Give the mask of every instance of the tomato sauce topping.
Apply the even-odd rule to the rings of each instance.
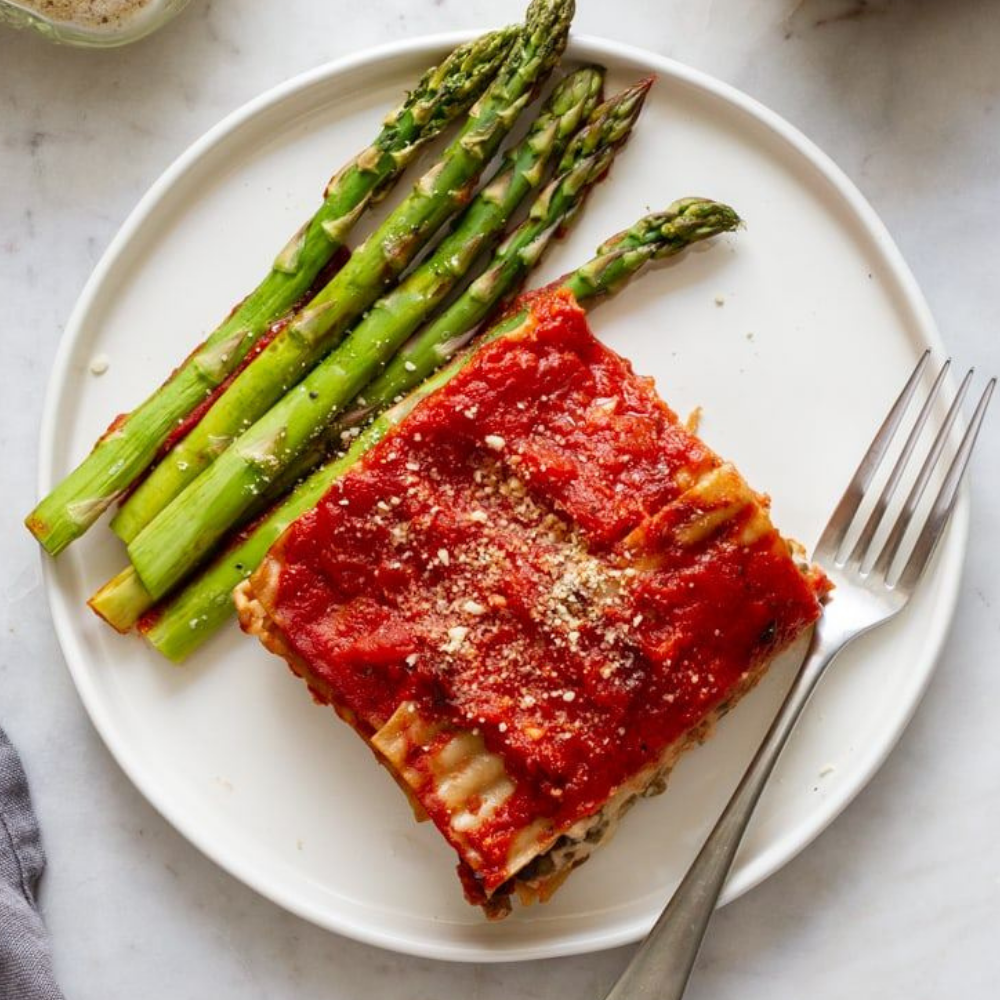
[[[505,881],[512,836],[540,816],[561,830],[599,809],[625,780],[657,762],[664,750],[728,701],[754,668],[818,617],[818,597],[766,517],[766,505],[659,400],[650,381],[633,375],[630,364],[592,337],[581,308],[564,292],[531,300],[531,320],[519,332],[481,348],[457,376],[422,404],[287,531],[271,553],[282,569],[269,611],[290,645],[370,736],[405,702],[414,701],[424,716],[481,734],[489,750],[501,756],[517,790],[464,838],[476,848],[475,877],[488,893]],[[450,819],[433,799],[423,803],[447,837]],[[728,477],[742,489],[699,490],[699,484]]]

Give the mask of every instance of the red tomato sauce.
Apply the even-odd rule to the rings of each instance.
[[[754,508],[736,514],[695,544],[676,542],[694,507],[684,491],[722,463],[657,396],[651,383],[591,335],[582,311],[567,293],[532,299],[533,327],[483,347],[456,377],[422,404],[287,531],[273,551],[283,565],[271,613],[293,648],[370,736],[404,701],[415,701],[423,714],[482,734],[488,749],[501,756],[517,790],[468,836],[478,856],[474,871],[462,870],[468,893],[476,901],[505,881],[511,836],[539,817],[550,817],[558,830],[599,809],[626,779],[658,761],[664,750],[727,700],[755,666],[789,641],[819,615],[817,596],[773,528],[747,546],[738,538]],[[450,837],[449,816],[434,799],[423,803],[446,837]]]

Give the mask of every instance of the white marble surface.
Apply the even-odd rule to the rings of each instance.
[[[36,441],[45,381],[65,320],[88,273],[137,198],[174,157],[223,115],[277,81],[332,58],[388,39],[517,19],[521,0],[376,0],[362,8],[341,0],[286,0],[279,4],[196,0],[176,23],[132,49],[97,54],[53,48],[32,36],[0,29],[0,296],[5,364],[0,368],[1,564],[0,720],[22,750],[44,829],[50,864],[42,896],[60,977],[73,998],[387,997],[603,997],[629,951],[514,966],[452,966],[391,955],[328,935],[274,907],[214,867],[167,826],[124,778],[91,728],[64,668],[40,590],[36,549],[18,522],[34,501]],[[1000,695],[1000,582],[992,567],[1000,536],[994,508],[1000,498],[1000,432],[995,414],[978,457],[973,483],[973,536],[958,619],[929,693],[888,764],[835,825],[783,871],[717,916],[688,996],[699,998],[980,998],[996,996],[1000,907],[1000,730],[995,721]],[[985,371],[1000,371],[1000,301],[995,274],[1000,224],[1000,14],[992,0],[680,0],[578,0],[577,29],[644,45],[716,74],[772,106],[806,131],[846,169],[881,213],[921,282],[954,356]]]

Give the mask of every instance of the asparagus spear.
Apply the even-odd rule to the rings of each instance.
[[[594,110],[603,88],[604,70],[588,65],[567,76],[555,88],[524,139],[507,153],[501,166],[463,214],[457,225],[428,259],[394,290],[381,299],[358,329],[364,337],[365,328],[386,350],[405,339],[469,270],[482,251],[492,246],[524,197],[541,183],[548,165],[564,155],[572,139],[574,148],[587,149],[597,146],[592,137],[600,134],[609,144],[622,142],[641,108],[641,96],[628,92]],[[96,593],[89,604],[117,630],[126,631],[133,626],[145,594],[133,575],[120,575]]]
[[[50,554],[56,555],[83,533],[118,496],[148,467],[173,428],[235,369],[272,322],[295,305],[310,287],[321,270],[343,246],[347,235],[362,213],[389,190],[421,145],[462,114],[481,96],[512,46],[519,30],[513,27],[492,32],[455,49],[439,66],[431,68],[399,107],[388,116],[375,142],[343,167],[327,185],[322,206],[279,254],[267,276],[163,385],[96,444],[92,452],[27,516],[26,525]]]
[[[379,343],[387,353],[410,333],[418,321],[446,290],[442,278],[451,274],[459,260],[468,265],[484,246],[485,229],[492,225],[496,232],[529,182],[538,184],[544,160],[562,153],[559,166],[564,172],[538,197],[527,222],[517,230],[517,237],[506,241],[506,256],[516,255],[521,277],[541,255],[520,252],[543,235],[550,240],[578,207],[590,185],[608,169],[611,153],[627,140],[652,81],[641,81],[592,110],[592,101],[603,79],[593,68],[585,68],[567,78],[555,91],[525,141],[509,154],[503,167],[470,207],[452,234],[443,241],[436,253],[378,305],[352,336]],[[152,600],[131,566],[96,591],[89,603],[94,611],[120,632],[129,631]],[[339,440],[339,433],[310,441],[303,452],[263,495],[259,493],[247,511],[252,516],[256,505],[265,510],[269,501],[281,496],[329,454],[329,439]],[[448,311],[447,336],[453,339],[458,317],[474,314],[469,320],[471,326],[511,287],[512,280],[491,282],[492,298],[484,297],[481,285],[473,285]],[[403,364],[379,411],[407,388],[417,384],[432,369]],[[584,107],[591,114],[586,124],[567,144],[569,130],[578,124]],[[441,325],[435,322],[429,330],[440,331]]]
[[[344,433],[373,414],[385,409],[452,355],[473,337],[478,326],[502,299],[511,293],[538,262],[549,244],[566,229],[594,183],[605,175],[611,160],[603,155],[591,162],[587,156],[616,151],[626,141],[653,82],[650,77],[626,89],[594,111],[591,121],[576,135],[558,165],[559,174],[534,203],[527,219],[494,255],[484,276],[392,356],[382,373],[365,387],[355,406],[307,444],[291,464],[265,491],[269,500],[280,497],[341,445]]]
[[[463,365],[467,357],[463,355],[422,383],[398,404],[375,419],[354,441],[346,453],[323,465],[299,484],[287,498],[247,529],[201,574],[139,626],[153,646],[176,663],[186,658],[219,628],[233,612],[232,590],[252,573],[271,546],[290,523],[314,506],[334,481],[346,471],[424,398],[448,381]],[[677,253],[687,245],[735,228],[740,223],[736,213],[725,205],[701,199],[685,199],[674,203],[666,211],[645,217],[630,228],[603,243],[594,258],[562,280],[562,286],[573,292],[582,306],[589,308],[603,296],[616,292],[651,261]],[[114,593],[135,618],[153,606],[153,600],[143,588],[132,566],[103,589]],[[523,310],[491,328],[480,341],[484,344],[516,328],[526,318]]]
[[[452,356],[474,336],[477,329],[501,300],[516,289],[578,209],[593,182],[603,176],[606,165],[598,161],[581,190],[579,174],[573,173],[576,162],[582,152],[601,152],[599,108],[590,126],[575,137],[559,165],[560,175],[536,201],[527,218],[498,249],[484,272],[469,289],[398,351],[379,376],[363,389],[364,404],[356,407],[331,429],[330,440],[368,416],[385,408]],[[607,103],[620,102],[620,108],[640,107],[653,80],[643,80]],[[639,224],[628,231],[629,239],[638,239]],[[622,114],[620,123],[624,128],[626,119]]]
[[[574,0],[532,0],[522,32],[489,89],[472,109],[460,134],[401,204],[357,250],[329,284],[304,307],[256,359],[238,375],[194,429],[159,464],[123,506],[111,525],[120,536],[130,543],[163,509],[203,472],[230,443],[290,390],[392,283],[451,215],[469,201],[476,182],[536,89],[557,61],[564,47],[574,7]]]
[[[257,422],[139,535],[129,548],[130,558],[145,586],[158,598],[173,588],[244,515],[325,428],[331,417],[350,401],[414,330],[427,302],[439,302],[444,295],[435,292],[442,264],[460,251],[451,245],[444,247],[394,293],[380,301],[340,347],[333,351],[292,391]],[[601,127],[609,144],[596,144],[596,151],[575,164],[539,200],[547,230],[566,220],[579,206],[587,189],[604,175],[640,109],[648,84],[625,94],[622,101],[606,105]],[[534,248],[525,248],[526,255],[538,254]],[[476,282],[470,294],[478,294]]]
[[[268,498],[278,498],[339,446],[345,431],[389,406],[467,343],[500,300],[509,295],[540,260],[549,244],[566,228],[595,182],[605,174],[611,159],[603,155],[591,162],[587,154],[596,156],[615,149],[626,140],[653,81],[646,78],[617,95],[593,112],[592,121],[575,137],[558,164],[558,175],[534,203],[528,217],[495,253],[484,274],[466,290],[464,294],[394,354],[380,375],[365,387],[355,406],[308,443],[285,471],[265,490]]]

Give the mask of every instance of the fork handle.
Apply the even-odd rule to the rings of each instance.
[[[768,732],[722,814],[666,908],[605,1000],[681,1000],[709,922],[754,809],[792,730],[826,668],[843,646],[843,640],[831,642],[823,636],[822,619],[814,632],[807,654],[783,703]]]

